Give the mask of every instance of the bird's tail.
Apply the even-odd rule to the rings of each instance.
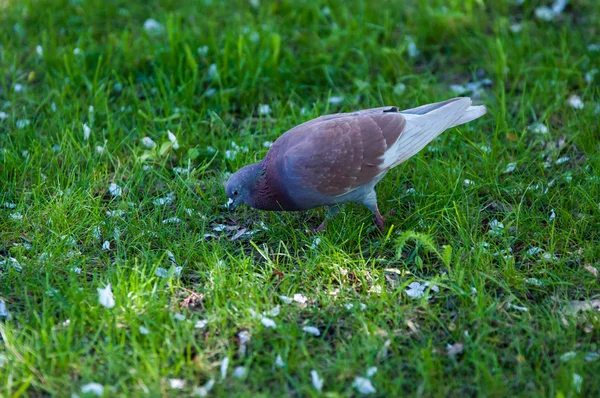
[[[393,167],[403,162],[417,153],[446,129],[466,123],[479,117],[486,113],[485,106],[471,106],[472,100],[467,97],[458,97],[441,102],[425,105],[415,108],[404,110],[400,112],[406,120],[406,127],[394,145],[389,151],[390,155],[384,165]]]
[[[401,113],[406,114],[424,115],[430,112],[444,107],[459,100],[466,99],[471,99],[466,97],[459,97],[436,103],[429,104],[414,108],[401,111]],[[459,118],[449,126],[447,128],[455,127],[466,123],[476,119],[482,116],[486,113],[486,107],[482,105],[478,106],[469,106]]]

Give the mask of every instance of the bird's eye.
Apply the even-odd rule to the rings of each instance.
[[[233,195],[236,196],[238,195],[238,191],[237,190],[233,192]]]

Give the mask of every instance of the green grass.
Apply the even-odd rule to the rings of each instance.
[[[357,396],[352,383],[372,366],[379,369],[370,379],[379,396],[600,396],[600,363],[591,353],[599,353],[600,322],[597,310],[569,311],[572,302],[599,299],[600,233],[599,77],[586,80],[587,72],[600,68],[600,52],[587,46],[599,42],[600,2],[575,0],[552,22],[537,20],[534,10],[548,2],[478,1],[312,1],[262,1],[258,8],[245,1],[156,1],[148,2],[84,0],[0,0],[0,262],[0,296],[12,317],[0,317],[0,396],[70,396],[92,381],[104,385],[105,396],[187,396],[213,378],[212,396]],[[417,156],[391,172],[377,187],[382,212],[397,207],[384,236],[374,231],[368,210],[350,204],[316,240],[304,231],[319,224],[325,212],[265,213],[245,208],[229,214],[222,184],[228,173],[265,155],[264,145],[298,123],[326,113],[393,104],[403,109],[456,96],[449,86],[490,79],[475,101],[488,105],[488,114],[474,123],[448,131]],[[411,282],[436,284],[428,298],[412,299],[405,292]],[[97,289],[111,283],[116,305],[111,309],[100,306]],[[280,305],[275,328],[265,328],[257,314]],[[158,21],[163,28],[151,35],[142,28],[149,17]],[[324,381],[322,394],[312,386],[310,371],[315,369]],[[308,302],[285,304],[278,296],[306,295]],[[586,106],[575,110],[567,101],[571,95],[579,95]],[[449,357],[446,346],[463,343],[464,352]],[[224,357],[230,358],[228,375],[222,382],[220,367]],[[546,135],[527,128],[537,121],[549,127]],[[237,366],[247,367],[247,375],[239,380],[231,376]],[[155,150],[146,150],[141,141],[146,135],[157,143]],[[172,389],[169,379],[185,379],[184,390]],[[175,200],[162,206],[153,202],[172,192]],[[232,240],[240,227],[259,232]],[[488,233],[493,219],[503,224],[496,235]],[[109,194],[111,182],[122,188],[120,198]],[[319,337],[302,332],[305,325],[319,328]],[[178,138],[178,150],[167,138],[168,129]],[[271,114],[259,114],[259,103],[270,105]],[[166,278],[155,276],[158,266],[170,271]],[[214,231],[216,224],[234,226],[233,230]],[[249,332],[249,342],[240,344],[240,332]],[[178,277],[168,251],[182,269]],[[209,321],[203,329],[194,328],[197,320]],[[411,39],[420,53],[411,57]],[[342,103],[331,103],[329,97],[344,97]],[[511,162],[517,165],[513,172],[503,173]],[[232,158],[232,141],[241,147]],[[84,141],[84,122],[92,131]],[[572,380],[582,377],[580,392]],[[511,248],[510,256],[493,254]],[[279,354],[285,366],[274,366]]]

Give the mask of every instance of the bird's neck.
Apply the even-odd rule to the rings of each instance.
[[[262,163],[259,163],[261,167],[254,190],[252,207],[262,210],[269,210],[273,211],[290,210],[291,202],[283,186],[274,177],[276,173],[270,172],[266,166]]]

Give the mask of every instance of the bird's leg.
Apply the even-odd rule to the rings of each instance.
[[[384,216],[382,216],[378,208],[376,193],[373,189],[369,194],[364,197],[362,204],[366,206],[370,210],[374,213],[374,223],[383,234],[385,228],[384,227],[385,220],[387,216],[394,212],[394,209]]]
[[[335,205],[333,206],[328,206],[327,209],[327,213],[325,218],[321,224],[316,228],[311,229],[312,234],[313,233],[317,233],[322,231],[326,229],[327,223],[327,222],[335,217],[339,212],[339,206]]]

